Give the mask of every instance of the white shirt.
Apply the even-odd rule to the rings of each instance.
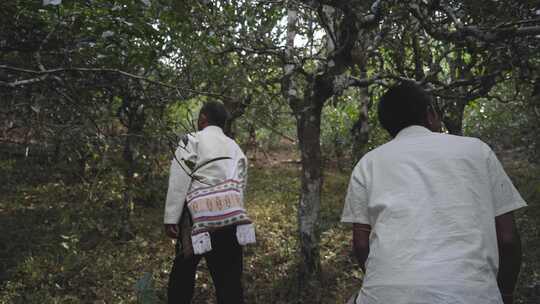
[[[175,158],[172,160],[170,172],[169,183],[165,207],[164,224],[177,224],[180,218],[188,192],[198,188],[216,184],[222,182],[231,177],[237,179],[242,183],[244,190],[247,180],[247,159],[237,144],[230,138],[224,134],[221,128],[214,126],[208,126],[201,131],[187,135],[187,142],[181,141],[175,153]],[[231,159],[212,160],[221,157],[227,157]],[[193,172],[196,167],[198,169]]]
[[[370,251],[366,264],[366,273],[357,304],[458,304],[503,304],[496,281],[499,261],[494,217],[527,205],[508,177],[493,151],[479,139],[434,133],[421,126],[411,126],[401,131],[395,139],[366,154],[353,170],[342,216],[342,222],[368,224],[373,228],[370,237]]]

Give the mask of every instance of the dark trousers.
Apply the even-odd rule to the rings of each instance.
[[[238,243],[236,236],[236,227],[227,227],[227,228],[211,233],[211,238],[212,250],[204,255],[195,255],[185,259],[177,245],[177,254],[169,277],[168,294],[168,304],[190,304],[193,296],[196,268],[202,257],[206,258],[205,259],[215,286],[218,304],[244,304],[241,279],[243,268],[243,261],[242,248]]]

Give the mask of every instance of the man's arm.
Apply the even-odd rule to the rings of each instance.
[[[177,238],[179,231],[179,226],[178,224],[184,208],[184,203],[191,180],[185,169],[181,167],[180,163],[175,158],[171,164],[169,180],[169,184],[165,206],[164,223],[165,233],[172,238]]]
[[[369,238],[371,231],[371,226],[366,224],[362,224],[354,223],[353,226],[353,251],[360,265],[361,269],[365,272],[365,263],[368,257],[370,248],[369,247]]]
[[[519,234],[515,224],[514,217],[512,211],[495,217],[497,238],[498,243],[499,259],[498,285],[505,304],[513,304],[513,294],[520,270],[521,266],[522,251],[521,250],[521,242]]]
[[[365,263],[369,254],[369,237],[371,230],[371,226],[367,223],[370,223],[368,215],[368,192],[365,186],[362,170],[362,159],[355,167],[351,175],[341,219],[342,223],[353,223],[353,252],[357,259],[362,270],[365,271]]]
[[[178,224],[184,208],[184,205],[188,190],[191,184],[191,178],[187,171],[191,169],[185,163],[186,161],[195,162],[196,160],[194,138],[185,136],[180,143],[181,146],[176,149],[174,158],[171,163],[169,182],[165,206],[164,219],[164,226],[166,234],[172,238],[176,238],[179,232],[179,228]]]

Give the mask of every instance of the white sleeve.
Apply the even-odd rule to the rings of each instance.
[[[493,204],[495,216],[498,216],[523,207],[527,205],[519,193],[506,173],[503,167],[492,150],[489,148],[488,165],[488,172],[490,179],[491,189],[493,196]]]
[[[187,143],[183,144],[182,141],[176,150],[175,155],[171,163],[170,173],[164,215],[164,224],[178,224],[180,218],[184,207],[186,197],[192,182],[190,175],[192,164],[196,164],[197,157],[196,150],[196,144],[195,140],[192,136],[188,136]]]
[[[358,165],[353,172],[349,184],[344,206],[342,214],[341,221],[345,223],[351,223],[370,224],[369,220],[368,211],[368,197],[367,190],[362,180],[362,176],[359,174],[360,168]]]

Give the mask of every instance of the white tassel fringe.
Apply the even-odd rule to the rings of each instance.
[[[204,232],[204,233],[197,234],[192,236],[192,242],[194,254],[199,255],[203,254],[212,250],[210,234],[208,232]]]
[[[255,230],[254,225],[252,224],[245,224],[243,225],[238,225],[236,228],[236,234],[238,242],[241,246],[247,245],[248,244],[252,244],[256,243]]]

